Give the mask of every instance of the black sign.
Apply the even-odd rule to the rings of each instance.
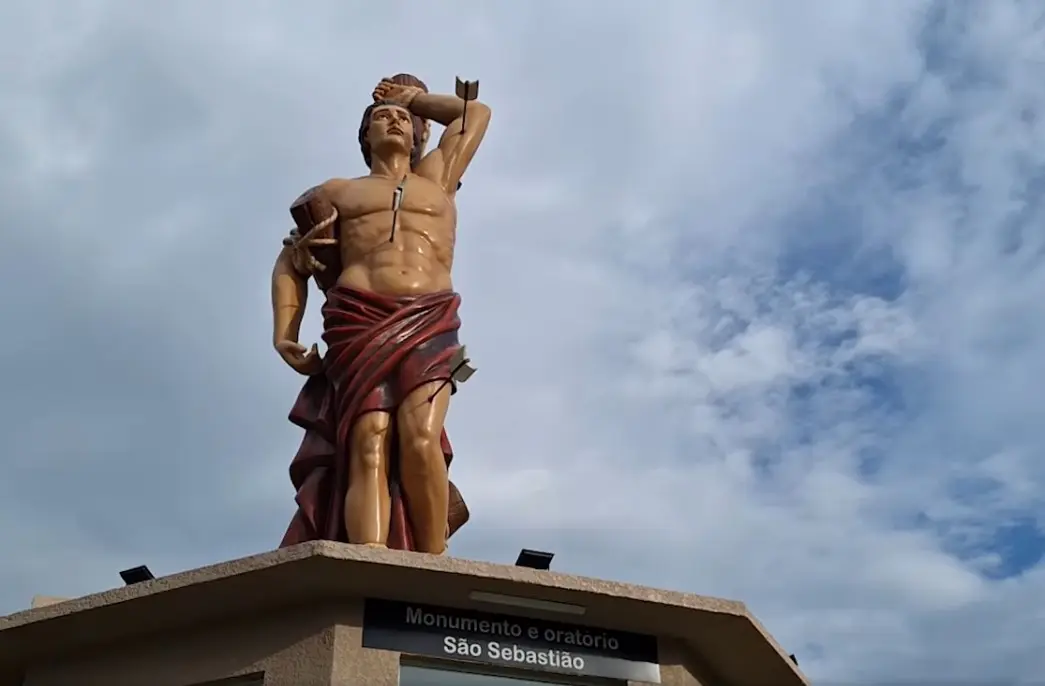
[[[363,647],[542,671],[659,683],[660,677],[656,638],[652,636],[497,614],[371,599],[365,602],[363,634]]]

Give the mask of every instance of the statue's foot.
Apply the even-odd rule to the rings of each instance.
[[[387,545],[382,543],[363,543],[364,546],[372,548],[387,549]]]

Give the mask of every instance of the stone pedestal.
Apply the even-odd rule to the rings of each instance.
[[[169,576],[76,599],[48,599],[32,609],[0,618],[0,686],[143,686],[397,686],[401,663],[555,680],[554,667],[567,661],[580,668],[562,683],[640,685],[651,681],[606,680],[619,669],[641,672],[667,686],[802,686],[807,682],[787,655],[749,613],[742,603],[504,565],[323,542],[314,542]],[[653,663],[628,648],[653,645]],[[462,642],[476,651],[466,662],[456,653]],[[402,627],[393,626],[397,609],[403,608]],[[601,670],[601,677],[588,679],[586,670]],[[378,605],[386,615],[377,628]]]

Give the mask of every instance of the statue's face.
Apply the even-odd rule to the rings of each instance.
[[[413,126],[410,112],[404,108],[393,105],[381,105],[373,110],[368,131],[368,141],[372,150],[395,148],[409,154],[413,146]]]

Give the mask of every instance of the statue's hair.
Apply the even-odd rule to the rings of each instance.
[[[372,163],[372,155],[368,135],[370,125],[374,110],[382,105],[397,105],[389,101],[378,101],[367,107],[363,114],[358,136],[361,151],[365,162],[369,168]],[[423,118],[413,115],[411,119],[413,131],[413,143],[411,153],[411,167],[416,167],[420,160],[423,153],[425,122]],[[420,88],[427,93],[428,89],[425,83],[413,75],[404,73],[393,76],[390,80],[394,84],[415,86]]]

